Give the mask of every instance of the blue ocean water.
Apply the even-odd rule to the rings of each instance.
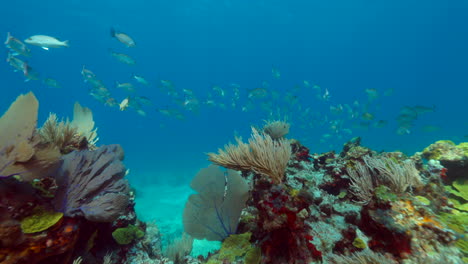
[[[0,64],[1,81],[0,112],[4,112],[13,100],[20,94],[33,91],[40,101],[39,124],[43,123],[51,111],[62,117],[71,117],[75,100],[93,111],[101,144],[121,143],[126,153],[126,165],[130,170],[129,179],[145,200],[137,208],[141,214],[159,210],[151,207],[152,201],[162,201],[143,186],[174,186],[170,200],[182,208],[190,180],[199,169],[208,165],[205,153],[215,151],[238,135],[248,138],[251,125],[261,126],[265,119],[286,117],[292,123],[290,137],[298,139],[313,152],[339,151],[345,142],[355,136],[361,136],[365,145],[377,150],[401,150],[411,154],[440,139],[448,139],[458,142],[468,140],[467,102],[468,94],[468,2],[463,0],[443,1],[374,1],[366,0],[348,1],[212,0],[149,1],[145,0],[109,0],[24,1],[4,1],[0,25],[0,33],[6,37],[8,31],[22,41],[31,35],[44,34],[70,41],[70,48],[45,50],[31,46],[32,57],[24,59],[44,78],[54,78],[61,84],[61,88],[48,87],[40,81],[24,82],[24,77],[5,63]],[[106,85],[118,103],[128,95],[114,87],[115,82],[132,82],[132,74],[142,75],[150,82],[149,86],[139,85],[135,94],[151,98],[153,105],[144,107],[145,117],[132,110],[124,111],[106,106],[89,95],[90,84],[84,83],[80,73],[83,66],[93,71]],[[192,112],[179,105],[165,92],[160,90],[161,80],[170,80],[181,95],[183,89],[191,89],[200,103],[198,111]],[[425,106],[436,110],[418,116],[408,134],[399,135],[397,118],[403,106]],[[354,101],[360,102],[359,115],[364,114],[363,106],[368,103],[367,111],[376,117],[368,128],[362,128],[362,118],[348,119],[345,114],[332,114],[329,106],[353,105]],[[136,48],[127,48],[109,35],[111,26],[128,34],[136,40]],[[253,100],[254,108],[243,111],[242,107],[248,104],[249,91],[262,86],[268,93],[267,97]],[[133,56],[138,63],[133,66],[120,63],[110,56],[110,49]],[[203,104],[209,93],[214,94],[213,86],[218,86],[227,92],[225,96],[213,96],[216,106]],[[161,114],[157,109],[174,108],[184,113],[184,120]],[[235,107],[230,105],[233,96],[231,83],[239,85],[240,97]],[[377,89],[379,97],[369,102],[365,89]],[[389,123],[381,128],[372,125],[380,119]],[[279,79],[272,76],[272,69],[279,71]],[[330,100],[322,100],[326,91],[330,92]],[[386,97],[382,94],[392,88],[394,93]],[[276,99],[270,95],[273,90],[281,95]],[[336,128],[330,128],[334,121],[343,124]],[[313,85],[320,85],[320,93],[313,89]],[[170,206],[159,211],[172,211]],[[169,195],[170,189],[160,195]],[[7,48],[2,53],[6,59]],[[304,81],[311,82],[307,88]]]

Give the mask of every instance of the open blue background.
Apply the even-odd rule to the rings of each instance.
[[[393,96],[379,98],[375,103],[373,114],[389,122],[386,128],[364,130],[351,128],[354,132],[341,138],[333,136],[325,143],[318,142],[323,134],[329,133],[327,126],[305,129],[294,121],[289,135],[305,142],[312,152],[323,152],[332,148],[339,151],[342,144],[353,136],[362,135],[364,144],[379,150],[402,150],[411,154],[438,139],[467,140],[468,62],[468,2],[460,0],[446,1],[408,1],[334,0],[328,1],[230,0],[170,0],[94,1],[88,0],[5,1],[0,19],[0,35],[9,32],[20,40],[36,34],[46,34],[70,41],[70,48],[45,51],[37,47],[31,47],[33,55],[27,62],[43,76],[55,78],[62,84],[60,89],[47,87],[38,81],[27,82],[6,63],[0,63],[1,88],[0,111],[4,111],[18,94],[32,90],[40,101],[40,124],[51,111],[63,117],[72,117],[73,102],[77,101],[93,110],[101,144],[120,143],[126,151],[126,162],[131,171],[130,179],[137,183],[165,181],[186,184],[198,169],[207,165],[205,153],[215,150],[233,139],[235,131],[244,138],[248,137],[250,125],[259,125],[269,116],[262,110],[243,112],[238,108],[225,110],[203,106],[198,114],[188,113],[183,121],[163,116],[154,109],[171,104],[167,96],[155,87],[161,79],[172,80],[178,89],[192,89],[201,100],[215,84],[227,89],[230,83],[240,84],[242,94],[268,80],[271,88],[285,93],[304,80],[328,89],[332,97],[329,102],[310,99],[300,101],[302,111],[306,107],[335,119],[329,112],[330,105],[367,101],[364,89],[375,88],[380,92],[393,88]],[[132,72],[143,75],[153,84],[149,87],[140,86],[138,93],[152,99],[156,104],[146,109],[148,116],[143,118],[132,111],[121,112],[103,105],[88,95],[89,86],[83,82],[80,73],[83,64],[92,71],[113,91],[114,82],[130,81]],[[402,136],[395,133],[397,126],[395,119],[401,107],[406,105],[436,106],[436,112],[421,116],[411,134]],[[131,35],[137,42],[137,48],[127,48],[109,36],[111,26]],[[127,53],[137,60],[137,66],[120,65],[109,54],[109,49]],[[438,125],[440,130],[430,133],[421,132],[417,126]],[[281,79],[274,80],[271,73],[273,65],[281,71]],[[283,115],[295,117],[302,114],[298,107]],[[312,118],[301,122],[317,122]]]

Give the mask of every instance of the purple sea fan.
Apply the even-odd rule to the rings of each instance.
[[[93,151],[86,150],[82,151],[75,151],[63,157],[63,163],[56,176],[56,180],[59,187],[58,191],[54,199],[54,205],[56,209],[71,217],[84,216],[87,220],[97,222],[111,222],[117,219],[125,210],[128,205],[129,199],[129,184],[124,178],[126,170],[122,162],[123,156],[123,149],[118,145],[107,145]]]

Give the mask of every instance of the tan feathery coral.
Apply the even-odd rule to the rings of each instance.
[[[52,112],[49,117],[39,131],[41,137],[42,143],[50,144],[58,148],[63,155],[77,149],[96,149],[96,144],[98,140],[91,110],[89,108],[83,107],[77,102],[74,107],[74,118],[72,122],[67,121],[58,121],[57,116]]]
[[[409,191],[414,187],[419,187],[423,185],[423,179],[412,160],[408,159],[399,163],[389,157],[384,156],[376,157],[364,156],[363,159],[364,163],[359,163],[355,164],[354,168],[347,168],[347,173],[350,178],[351,182],[350,188],[352,193],[358,198],[358,203],[367,204],[372,200],[376,187],[382,184],[389,188],[393,192],[397,194],[402,194]]]
[[[291,155],[291,147],[288,141],[284,139],[273,140],[267,133],[260,133],[252,126],[252,134],[248,143],[244,143],[240,138],[236,138],[237,145],[229,143],[223,150],[219,148],[218,153],[208,153],[209,159],[213,163],[230,169],[239,170],[251,170],[255,172],[269,177],[276,183],[281,183],[284,176],[287,165]]]
[[[41,138],[41,142],[47,144],[54,146],[58,148],[62,154],[66,154],[78,148],[80,144],[81,138],[78,134],[77,128],[70,125],[70,122],[66,121],[58,121],[57,117],[54,113],[50,113],[48,118],[44,124],[39,130],[39,134]]]

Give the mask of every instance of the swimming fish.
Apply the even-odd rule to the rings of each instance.
[[[131,65],[135,65],[136,63],[136,62],[133,58],[128,55],[121,53],[119,53],[111,51],[111,55],[119,61],[126,64]]]
[[[37,71],[36,71],[26,63],[24,65],[23,73],[26,79],[25,78],[25,82],[27,82],[31,80],[39,80],[39,75]]]
[[[378,122],[374,124],[374,127],[378,128],[382,128],[386,126],[388,123],[388,121],[386,120],[378,120],[380,121],[376,121]]]
[[[147,86],[149,85],[149,82],[143,77],[135,74],[134,73],[132,77],[138,82]]]
[[[119,32],[117,31],[113,28],[111,28],[111,36],[116,38],[119,42],[123,43],[125,46],[130,47],[135,47],[136,45],[135,41],[128,35],[122,32]]]
[[[20,59],[16,58],[12,53],[8,53],[8,55],[6,61],[13,67],[15,72],[17,71],[21,71],[23,72],[25,68],[26,63]]]
[[[365,120],[370,121],[374,119],[374,115],[368,112],[366,112],[362,114],[361,117],[364,121]]]
[[[47,78],[43,80],[43,83],[48,86],[50,87],[57,88],[61,88],[60,84],[55,79],[51,78]]]
[[[38,46],[46,50],[50,48],[52,48],[69,47],[69,43],[68,40],[64,41],[61,41],[56,38],[50,36],[42,35],[35,35],[30,37],[25,40],[25,43],[32,45]]]
[[[87,80],[96,78],[96,75],[90,70],[85,68],[84,64],[81,72],[81,74],[85,81],[87,81]]]
[[[369,101],[372,101],[378,98],[379,95],[377,90],[373,88],[367,88],[369,89],[365,89],[365,93],[367,94]]]
[[[273,67],[272,68],[272,75],[275,79],[279,79],[281,77],[281,73],[280,72],[277,68]]]
[[[262,98],[266,96],[267,96],[267,90],[264,88],[255,88],[248,90],[248,98],[251,99],[258,98]]]
[[[212,90],[220,96],[223,97],[225,96],[225,91],[219,86],[216,85],[212,87]]]
[[[128,92],[135,92],[135,88],[133,84],[131,83],[122,83],[116,82],[116,87],[119,88],[120,88]]]
[[[134,98],[137,103],[138,101],[138,104],[145,105],[151,105],[152,103],[150,99],[144,96],[137,96]]]
[[[30,52],[32,52],[30,50],[23,42],[16,38],[11,35],[9,31],[7,34],[7,38],[4,44],[5,44],[6,47],[13,51],[13,55],[22,55],[27,57],[31,56]]]
[[[128,97],[124,99],[123,99],[121,103],[120,102],[119,107],[120,111],[123,111],[127,109],[129,105],[129,97]]]

